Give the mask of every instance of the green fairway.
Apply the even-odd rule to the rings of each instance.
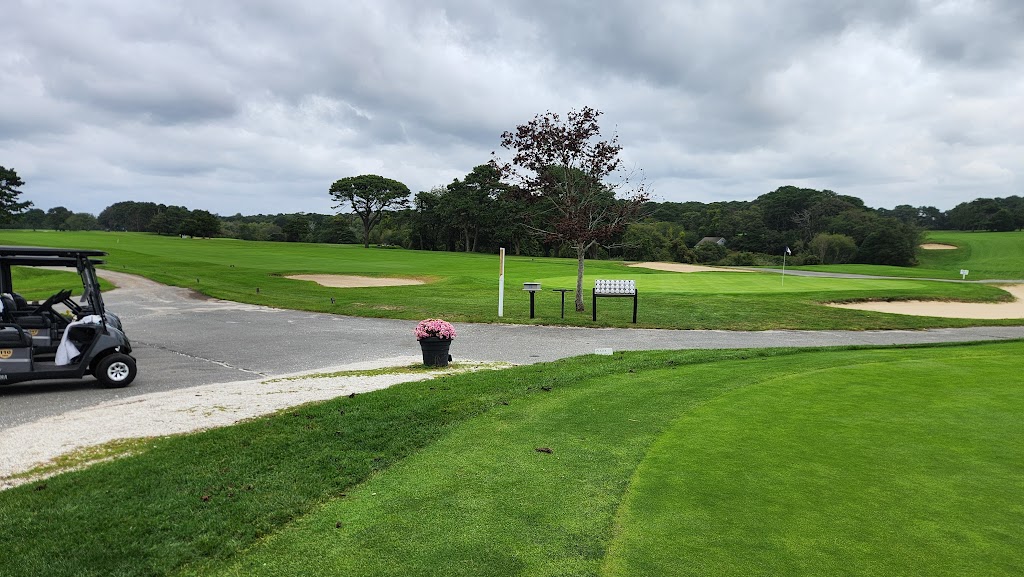
[[[958,250],[933,250],[921,251],[919,258],[922,268],[949,270],[956,276],[961,268],[970,270],[969,279],[1024,279],[1024,231],[1008,232],[979,232],[936,231],[927,233],[927,241],[958,246]]]
[[[656,328],[754,330],[781,329],[904,329],[999,324],[1022,324],[1024,320],[980,321],[918,317],[836,309],[820,305],[826,301],[928,299],[996,302],[1010,297],[995,287],[907,280],[801,278],[755,273],[671,273],[631,267],[612,261],[587,261],[585,285],[586,312],[576,313],[569,293],[565,320],[560,318],[560,295],[547,289],[575,287],[575,259],[510,257],[506,265],[506,298],[504,318],[497,317],[497,256],[489,255],[370,248],[348,245],[252,242],[229,239],[193,239],[133,233],[1,231],[0,243],[96,248],[110,252],[107,268],[140,274],[166,284],[193,288],[213,297],[277,307],[360,316],[417,319],[439,317],[458,322],[500,322],[558,324],[585,326],[631,326],[632,306],[626,299],[602,299],[597,323],[591,321],[589,289],[595,279],[635,279],[640,295],[638,327]],[[427,281],[427,285],[365,288],[332,288],[284,277],[295,274],[336,274],[412,278]],[[529,296],[521,290],[523,282],[540,281],[545,290],[537,295],[537,319],[529,319]]]
[[[291,410],[229,428],[138,444],[139,454],[0,493],[0,538],[5,544],[4,575],[678,575],[1019,575],[1024,568],[1024,431],[1018,422],[1024,403],[1018,375],[1024,341],[997,344],[836,350],[677,351],[592,356],[502,371],[451,376]]]
[[[960,270],[969,270],[968,280],[998,279],[1003,280],[1024,280],[1024,231],[999,232],[928,231],[926,235],[926,243],[944,244],[959,247],[954,250],[931,250],[919,249],[917,255],[919,265],[915,267],[901,267],[849,264],[796,267],[803,270],[917,278],[961,279]]]

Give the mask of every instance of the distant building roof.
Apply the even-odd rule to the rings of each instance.
[[[697,247],[702,244],[709,243],[714,243],[723,246],[726,244],[726,239],[723,237],[705,237],[696,243]]]

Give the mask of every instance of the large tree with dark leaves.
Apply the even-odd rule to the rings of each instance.
[[[381,220],[386,209],[408,208],[410,191],[406,185],[398,181],[375,175],[363,175],[344,178],[334,182],[329,191],[332,198],[339,203],[332,208],[339,209],[349,204],[353,211],[363,222],[363,239],[364,247],[368,248],[370,232]]]
[[[189,212],[187,216],[182,220],[179,230],[180,234],[196,237],[212,238],[221,232],[221,221],[217,216],[207,211],[197,209]]]
[[[491,164],[478,165],[462,180],[456,179],[446,187],[445,193],[441,198],[441,212],[450,226],[460,232],[461,241],[465,252],[476,252],[481,232],[492,230],[501,218],[495,213],[497,197],[508,187],[501,182],[501,175]]]
[[[18,198],[22,192],[18,189],[25,184],[17,174],[15,170],[0,166],[0,223],[7,223],[11,221],[13,216],[19,214],[33,205],[31,201],[18,202]]]
[[[603,141],[598,120],[602,113],[588,106],[578,111],[570,111],[563,120],[558,114],[549,112],[535,117],[529,122],[501,135],[501,146],[515,154],[509,162],[503,163],[494,157],[491,164],[529,195],[532,201],[540,204],[542,220],[532,225],[550,241],[567,243],[575,252],[578,262],[575,309],[581,313],[584,309],[582,289],[585,256],[591,248],[621,233],[629,222],[635,220],[642,206],[648,199],[642,184],[631,184],[629,178],[621,178],[614,182],[608,180],[620,172],[620,147],[617,136]]]
[[[137,232],[146,232],[151,231],[151,222],[156,215],[160,213],[160,208],[156,203],[148,202],[122,201],[113,204],[105,208],[97,217],[98,223],[103,227],[109,230],[113,230]]]

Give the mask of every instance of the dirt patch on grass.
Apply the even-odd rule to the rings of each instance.
[[[636,267],[647,268],[660,271],[689,273],[696,272],[753,272],[746,270],[741,270],[729,268],[705,266],[680,263],[652,262],[643,262],[626,265],[632,267]]]
[[[919,246],[923,249],[928,250],[954,250],[958,248],[957,246],[945,244],[931,243],[927,243]]]
[[[987,319],[1015,319],[1024,318],[1024,285],[1007,285],[999,287],[1015,296],[1016,301],[1007,303],[971,303],[936,301],[907,301],[844,303],[834,303],[827,305],[834,307],[887,313],[948,318]]]
[[[423,280],[405,278],[371,277],[347,275],[316,274],[318,275],[292,275],[285,278],[297,280],[312,281],[323,286],[339,288],[375,287],[420,285],[425,284]]]

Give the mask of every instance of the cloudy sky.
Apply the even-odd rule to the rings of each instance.
[[[499,135],[545,111],[561,112],[588,106],[601,110],[605,135],[619,134],[627,169],[640,170],[656,201],[749,200],[788,183],[863,197],[869,206],[932,205],[945,210],[966,199],[1024,194],[1024,7],[1020,0],[722,0],[706,1],[588,0],[292,1],[4,0],[4,40],[0,45],[0,165],[15,169],[26,183],[22,197],[45,209],[58,205],[95,214],[118,200],[151,201],[220,213],[333,212],[327,190],[336,179],[372,172],[405,182],[414,192],[449,183],[499,152]]]

